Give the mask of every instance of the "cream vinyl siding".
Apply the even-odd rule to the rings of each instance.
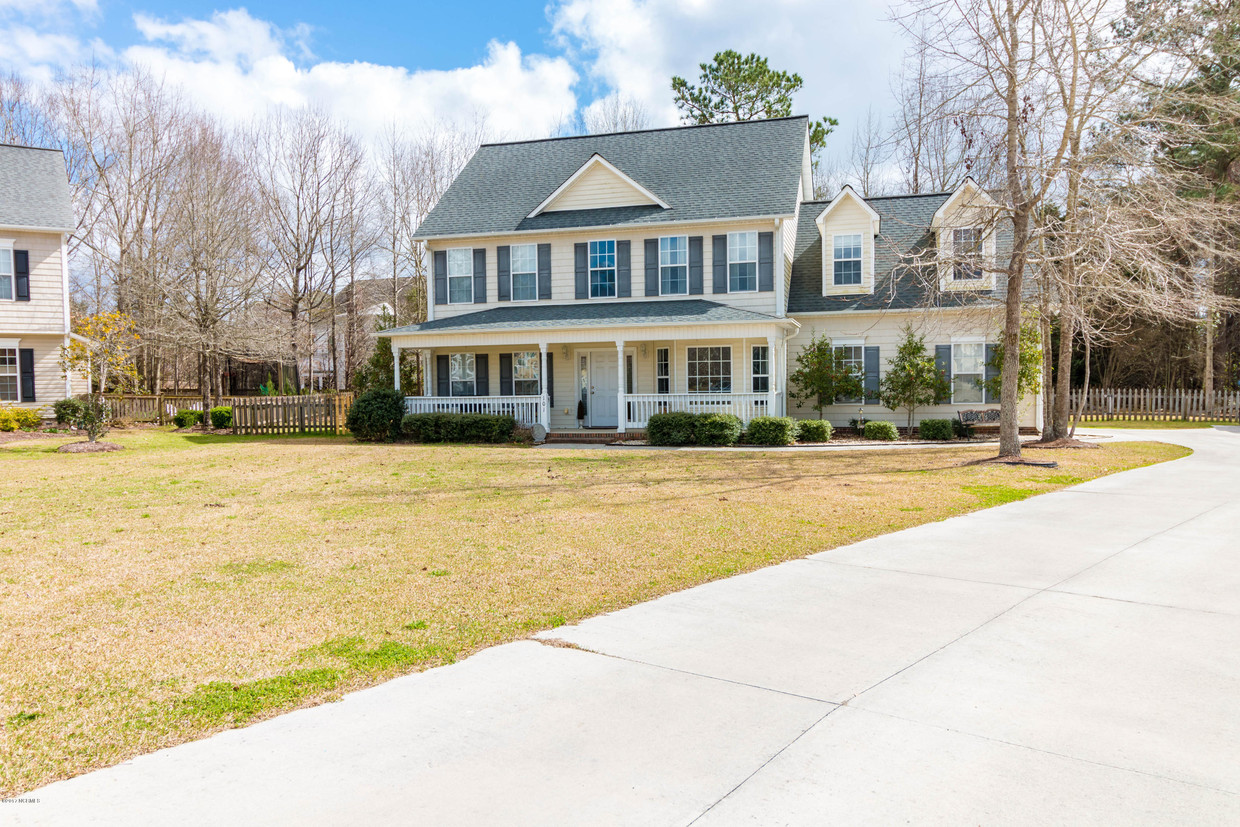
[[[759,221],[653,226],[636,230],[629,228],[618,230],[605,229],[554,233],[479,237],[432,241],[428,245],[432,251],[458,247],[485,248],[488,286],[486,303],[446,305],[433,305],[433,319],[446,319],[466,313],[513,305],[497,300],[497,247],[502,245],[551,243],[551,298],[538,304],[571,304],[579,302],[596,302],[700,299],[747,309],[774,316],[778,313],[779,280],[774,291],[713,294],[713,236],[737,231],[774,232],[776,228],[773,221]],[[701,236],[703,240],[703,293],[662,297],[645,295],[645,240],[671,235],[692,237]],[[631,270],[629,298],[575,299],[574,244],[613,239],[630,242]],[[788,226],[787,231],[795,238],[794,229]],[[533,303],[517,303],[527,307]]]
[[[823,295],[851,295],[874,293],[874,227],[872,217],[853,197],[843,197],[841,202],[828,215],[822,226]],[[835,286],[834,281],[833,255],[834,249],[834,235],[860,234],[862,242],[861,285]]]
[[[7,343],[16,339],[18,349],[33,349],[34,355],[35,390],[36,398],[34,403],[5,402],[2,404],[39,410],[45,417],[51,416],[51,404],[66,397],[64,377],[59,365],[60,349],[65,338],[60,335],[37,335],[27,334],[19,337],[3,337]],[[85,378],[77,377],[72,390],[77,393],[86,391]]]
[[[12,250],[28,250],[30,270],[30,301],[0,300],[0,336],[11,334],[41,333],[64,334],[64,299],[61,263],[61,235],[52,233],[35,233],[0,230],[0,239],[13,242]]]
[[[991,343],[997,341],[1002,323],[1002,308],[955,310],[949,309],[928,309],[911,312],[837,313],[814,315],[793,315],[802,326],[787,343],[787,375],[796,370],[796,357],[815,336],[825,334],[834,341],[850,341],[880,348],[880,378],[885,375],[904,334],[904,325],[910,323],[916,332],[924,333],[927,352],[933,358],[935,345],[944,345],[970,337],[977,337]],[[867,419],[891,421],[902,428],[907,422],[905,410],[892,411],[880,404],[851,403],[825,407],[823,414],[835,426],[847,426],[850,419],[856,418],[859,407],[864,409]],[[959,410],[997,408],[998,404],[933,405],[918,409],[914,416],[914,423],[926,418],[955,418]],[[1036,427],[1037,398],[1030,397],[1020,400],[1020,426]],[[808,404],[801,407],[789,396],[788,411],[794,418],[817,418],[817,412]]]
[[[543,211],[548,212],[656,204],[654,200],[602,164],[595,164],[550,203]]]

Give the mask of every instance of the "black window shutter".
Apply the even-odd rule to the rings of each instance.
[[[433,256],[434,286],[434,304],[439,305],[447,304],[448,291],[447,284],[447,260],[446,251],[434,251]]]
[[[659,244],[658,239],[645,239],[644,247],[645,296],[658,296],[660,291],[659,276]]]
[[[474,248],[473,253],[473,297],[474,303],[485,303],[487,299],[486,278],[486,248]]]
[[[34,353],[33,349],[22,348],[18,353],[19,358],[20,394],[20,402],[37,402],[35,391],[34,358]]]
[[[514,391],[513,384],[513,367],[512,354],[508,353],[500,353],[499,358],[500,384],[500,396],[507,396],[513,395]]]
[[[510,301],[511,295],[510,246],[505,245],[497,247],[497,301]]]
[[[991,392],[988,385],[993,379],[1001,374],[999,367],[992,364],[997,351],[997,346],[994,344],[987,344],[985,348],[985,356],[986,360],[985,371],[985,380],[987,384],[984,399],[987,404],[991,404],[1000,402],[1000,398]]]
[[[703,237],[699,236],[689,237],[688,263],[689,293],[695,295],[703,295]]]
[[[538,298],[543,301],[552,299],[551,274],[551,243],[538,244],[537,253],[538,279]]]
[[[445,354],[436,355],[436,366],[437,396],[446,397],[451,395],[450,373],[449,366],[449,356]]]
[[[769,292],[774,291],[774,261],[773,240],[774,234],[770,232],[760,232],[758,236],[758,291]]]
[[[935,345],[935,363],[936,367],[945,377],[950,388],[952,377],[952,349],[951,345]],[[941,404],[950,402],[951,396],[949,391],[948,396],[936,400],[936,403]]]
[[[617,285],[617,297],[631,297],[631,242],[627,240],[616,241]]]
[[[588,299],[588,248],[586,243],[576,243],[574,249],[575,271],[575,299]]]
[[[554,408],[554,386],[553,353],[548,351],[546,357],[546,391],[548,395],[550,408]]]
[[[864,395],[866,404],[877,404],[879,400],[880,368],[880,346],[865,346],[864,351]]]
[[[489,396],[489,362],[487,354],[475,354],[476,396]]]
[[[29,272],[29,253],[25,250],[13,250],[13,264],[15,280],[15,299],[21,301],[30,301]]]
[[[712,292],[716,294],[728,293],[727,235],[714,235],[713,240],[713,259],[712,263],[713,279]]]

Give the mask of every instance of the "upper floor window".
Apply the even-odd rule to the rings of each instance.
[[[752,350],[752,392],[757,393],[764,393],[769,391],[769,346],[754,346]]]
[[[965,403],[982,403],[985,397],[982,384],[985,368],[985,343],[953,343],[952,348],[952,402],[956,404]]]
[[[953,279],[959,281],[979,280],[983,278],[983,271],[981,265],[982,235],[980,228],[957,228],[952,230],[952,242],[951,249],[953,260]]]
[[[687,389],[689,393],[731,393],[731,348],[727,346],[687,347]]]
[[[473,257],[472,250],[467,248],[448,249],[447,256],[448,297],[449,303],[473,303]]]
[[[659,238],[659,249],[660,295],[684,295],[688,293],[687,256],[687,236]]]
[[[512,355],[513,363],[513,394],[518,395],[536,395],[540,394],[539,379],[539,371],[540,353],[536,351],[529,351],[525,352],[517,352]]]
[[[728,234],[728,276],[729,292],[757,291],[758,232],[736,232]]]
[[[512,301],[537,301],[537,245],[533,244],[514,245],[510,248],[511,254],[511,294]]]
[[[862,234],[844,234],[833,236],[833,280],[835,285],[860,285],[862,281]]]
[[[19,402],[19,386],[18,353],[16,349],[9,348],[0,350],[0,401]]]
[[[591,298],[610,297],[616,297],[616,261],[615,240],[589,242],[589,294]]]
[[[14,296],[13,253],[12,249],[6,248],[0,248],[0,299],[13,300]]]
[[[475,355],[471,353],[454,353],[449,356],[450,390],[452,396],[476,396],[476,372]]]

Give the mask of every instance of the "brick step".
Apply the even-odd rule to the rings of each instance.
[[[574,431],[549,432],[546,439],[547,443],[588,443],[593,444],[614,442],[620,439],[622,435],[617,431],[597,430],[572,430]],[[629,430],[622,436],[627,439],[645,439],[645,431]]]

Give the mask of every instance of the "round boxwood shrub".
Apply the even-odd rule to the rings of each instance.
[[[173,423],[178,428],[188,428],[201,422],[204,414],[200,411],[189,409],[180,409],[173,415]]]
[[[697,444],[705,446],[727,446],[734,445],[740,437],[743,429],[743,423],[737,416],[730,414],[699,414],[696,419],[694,434]]]
[[[925,419],[920,422],[918,426],[918,434],[921,439],[930,440],[951,440],[953,436],[952,420],[948,419]]]
[[[798,441],[805,443],[820,443],[829,441],[833,431],[831,423],[825,420],[803,420],[799,422]]]
[[[650,445],[672,446],[696,444],[696,433],[697,417],[693,414],[686,412],[653,413],[650,417],[647,424],[647,439]]]
[[[789,445],[793,443],[796,438],[798,429],[795,421],[788,417],[777,417],[763,416],[756,417],[750,421],[746,434],[747,440],[750,444],[774,446]]]
[[[871,440],[894,441],[898,439],[898,433],[896,427],[893,423],[885,421],[868,421],[864,427],[864,437]]]
[[[349,409],[346,419],[346,427],[358,441],[394,441],[400,432],[401,421],[405,411],[405,403],[403,395],[394,389],[371,389],[359,395]]]
[[[53,411],[58,424],[72,424],[82,413],[84,409],[84,404],[81,400],[74,398],[68,398],[57,401],[53,405]]]
[[[212,427],[216,429],[227,429],[232,427],[233,414],[233,410],[231,406],[216,406],[211,409],[209,414]]]
[[[499,415],[464,413],[421,413],[404,416],[401,422],[401,434],[413,441],[426,443],[441,442],[496,443],[512,441],[517,425],[515,418],[509,415]]]

